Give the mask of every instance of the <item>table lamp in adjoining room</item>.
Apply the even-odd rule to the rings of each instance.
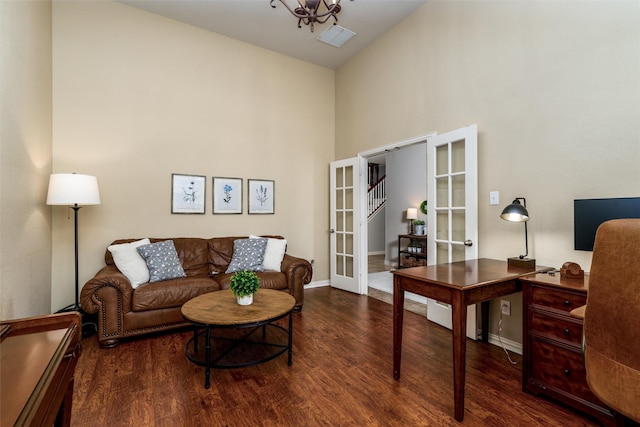
[[[101,203],[97,178],[94,176],[72,173],[57,173],[50,176],[47,199],[47,205],[67,205],[74,210],[75,263],[75,303],[60,310],[58,312],[75,311],[82,312],[79,300],[78,254],[78,210],[82,207],[79,205],[97,205]]]
[[[526,199],[522,197],[516,197],[511,204],[504,208],[501,214],[502,219],[513,222],[523,222],[525,230],[525,247],[526,251],[524,255],[520,255],[517,257],[508,258],[508,267],[515,267],[531,269],[535,269],[535,259],[528,258],[528,236],[527,223],[530,219],[529,214],[526,208]],[[522,199],[522,205],[520,202]]]
[[[417,220],[417,208],[408,208],[406,212],[406,219],[408,220],[409,224],[409,234],[413,234],[413,220]]]

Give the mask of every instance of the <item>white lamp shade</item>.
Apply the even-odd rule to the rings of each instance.
[[[47,205],[96,205],[101,203],[97,179],[95,176],[86,175],[71,173],[60,173],[58,174],[51,174],[49,184],[47,200]]]
[[[417,219],[417,208],[408,208],[406,214],[407,220],[413,220]]]

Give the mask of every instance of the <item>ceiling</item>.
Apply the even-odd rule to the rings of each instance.
[[[274,1],[275,9],[270,6],[269,0],[119,0],[119,2],[169,18],[296,58],[335,70],[380,36],[424,4],[428,0],[340,0],[342,9],[338,16],[338,25],[355,32],[356,36],[339,49],[316,40],[322,32],[332,24],[333,20],[321,25],[316,25],[314,34],[303,24],[301,29],[297,28],[297,20],[278,0]],[[292,6],[297,0],[286,0]]]

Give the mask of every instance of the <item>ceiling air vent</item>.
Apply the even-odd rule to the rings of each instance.
[[[345,28],[341,27],[337,25],[330,25],[318,38],[318,40],[338,48],[341,47],[357,34],[356,33]]]

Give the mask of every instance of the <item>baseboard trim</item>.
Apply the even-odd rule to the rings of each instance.
[[[518,342],[502,337],[501,340],[504,345],[504,348],[508,350],[517,354],[522,355],[523,353],[522,344]],[[496,334],[492,334],[490,333],[488,337],[488,342],[499,347],[503,347],[500,342],[500,337]]]
[[[369,251],[368,254],[369,256],[374,255],[382,255],[386,253],[384,250],[382,251]]]
[[[330,286],[330,282],[329,280],[326,280],[322,281],[313,281],[308,284],[304,285],[304,289],[308,289],[322,287]]]

